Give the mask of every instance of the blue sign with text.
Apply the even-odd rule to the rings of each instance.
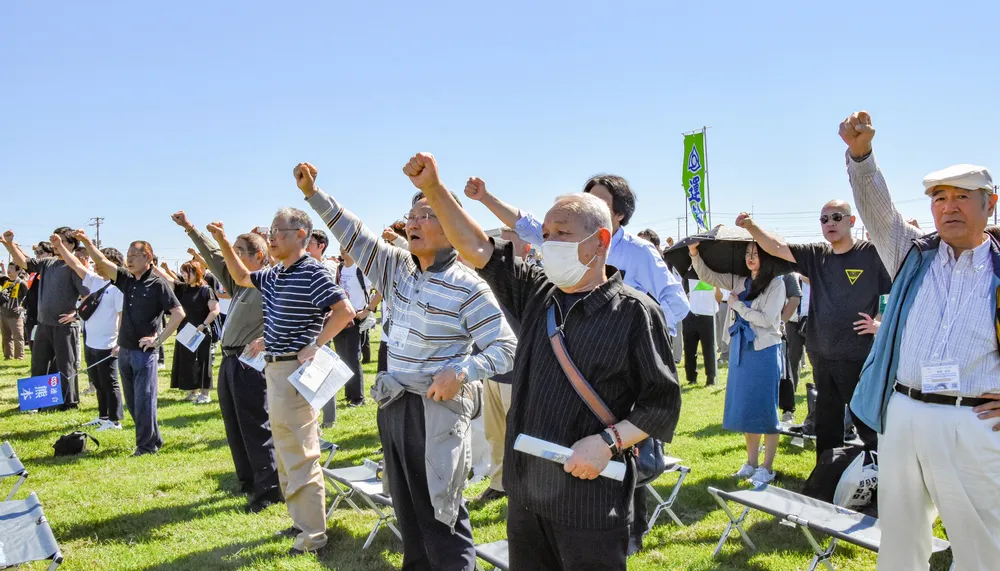
[[[60,405],[64,403],[61,387],[61,376],[58,372],[54,374],[39,376],[17,380],[17,387],[20,410],[31,410]]]

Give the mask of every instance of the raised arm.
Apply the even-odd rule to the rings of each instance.
[[[513,206],[506,203],[498,198],[487,190],[485,182],[481,178],[475,177],[471,177],[468,182],[465,189],[466,196],[486,206],[503,224],[512,229],[514,228],[521,217],[520,210]]]
[[[7,230],[0,239],[10,256],[12,262],[13,262],[20,268],[27,270],[27,266],[28,258],[20,248],[15,244],[13,231]]]
[[[153,273],[161,277],[170,284],[176,284],[183,283],[178,277],[176,273],[171,270],[166,262],[163,262],[160,267],[154,266],[151,267]]]
[[[736,276],[732,274],[719,273],[712,270],[705,265],[699,254],[698,248],[699,244],[695,243],[688,246],[693,268],[698,276],[700,280],[718,288],[729,290],[733,290],[736,282]],[[718,296],[721,300],[721,291]]]
[[[757,243],[761,249],[771,255],[796,264],[796,259],[785,241],[780,238],[775,236],[758,226],[748,213],[742,212],[738,216],[735,222],[736,226],[746,229],[751,235]]]
[[[179,211],[172,215],[171,219],[183,229],[194,244],[205,264],[221,283],[227,292],[232,292],[236,285],[230,274],[221,250],[208,236],[196,229],[187,217],[184,211]]]
[[[118,269],[116,265],[105,257],[95,246],[86,234],[83,229],[79,229],[74,232],[74,237],[83,245],[94,262],[95,269],[98,274],[105,279],[115,281],[117,277]]]
[[[895,275],[912,245],[912,241],[925,233],[921,230],[910,225],[893,204],[887,184],[876,162],[872,149],[872,141],[875,133],[869,113],[863,111],[853,114],[841,123],[839,131],[841,137],[848,146],[846,161],[849,178],[858,212],[890,276]]]
[[[86,279],[89,270],[83,264],[76,256],[72,254],[62,241],[61,236],[53,233],[50,237],[50,241],[57,255],[78,275],[81,280]]]
[[[250,272],[236,254],[228,240],[225,234],[224,225],[220,220],[207,225],[207,229],[219,246],[225,262],[226,267],[233,282],[240,286],[250,288],[254,287],[250,278]]]
[[[482,229],[460,205],[444,186],[439,176],[436,161],[432,155],[427,153],[418,153],[403,168],[403,172],[409,177],[414,186],[421,190],[436,215],[449,241],[458,251],[460,256],[477,268],[483,268],[493,255],[493,244]],[[478,189],[480,184],[484,190],[486,185],[480,180],[477,184],[474,179],[470,179],[469,184]]]
[[[297,185],[310,205],[326,224],[335,238],[362,269],[363,273],[374,283],[377,290],[386,294],[392,293],[387,284],[391,284],[397,268],[406,267],[413,263],[407,250],[400,249],[386,242],[364,225],[358,217],[338,203],[334,198],[321,190],[316,185],[317,169],[308,163],[300,163],[293,171]]]

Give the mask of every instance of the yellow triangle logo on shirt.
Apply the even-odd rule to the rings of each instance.
[[[863,270],[855,269],[846,269],[845,271],[851,284],[854,285],[863,272]]]

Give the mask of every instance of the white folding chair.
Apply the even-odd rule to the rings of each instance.
[[[6,498],[7,501],[12,500],[15,494],[28,477],[28,472],[17,456],[8,442],[5,442],[0,445],[0,480],[13,476],[17,476],[18,478]]]
[[[683,527],[684,525],[672,509],[683,483],[691,469],[685,466],[681,465],[681,460],[677,458],[665,457],[667,468],[663,474],[677,472],[679,476],[668,497],[664,499],[653,486],[653,482],[646,484],[647,491],[651,494],[655,501],[656,505],[648,522],[647,530],[652,529],[661,513],[666,513],[679,526]]]
[[[31,493],[27,499],[0,502],[0,540],[2,540],[2,551],[0,551],[0,568],[19,567],[23,564],[38,561],[49,560],[48,571],[53,571],[64,561],[56,540],[43,512],[42,507],[35,493]]]
[[[476,545],[475,548],[477,557],[492,565],[497,569],[501,571],[509,571],[509,558],[508,541],[505,539],[489,543]],[[477,569],[482,570],[482,566],[477,563]]]
[[[384,525],[388,527],[401,539],[401,533],[394,524],[395,516],[391,498],[383,492],[383,485],[381,480],[377,479],[375,471],[367,466],[362,465],[353,467],[333,469],[323,468],[322,471],[331,484],[332,492],[331,504],[326,516],[328,520],[342,500],[347,503],[359,514],[366,514],[365,510],[354,501],[358,497],[369,508],[375,512],[378,518],[364,545],[363,550],[368,548],[379,530]]]

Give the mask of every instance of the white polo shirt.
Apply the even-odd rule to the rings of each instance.
[[[84,322],[84,326],[86,333],[86,346],[92,349],[107,350],[117,346],[120,321],[120,315],[123,309],[124,296],[120,290],[112,285],[105,290],[99,304],[90,319]],[[110,282],[97,274],[89,270],[82,284],[92,292],[96,292]]]

